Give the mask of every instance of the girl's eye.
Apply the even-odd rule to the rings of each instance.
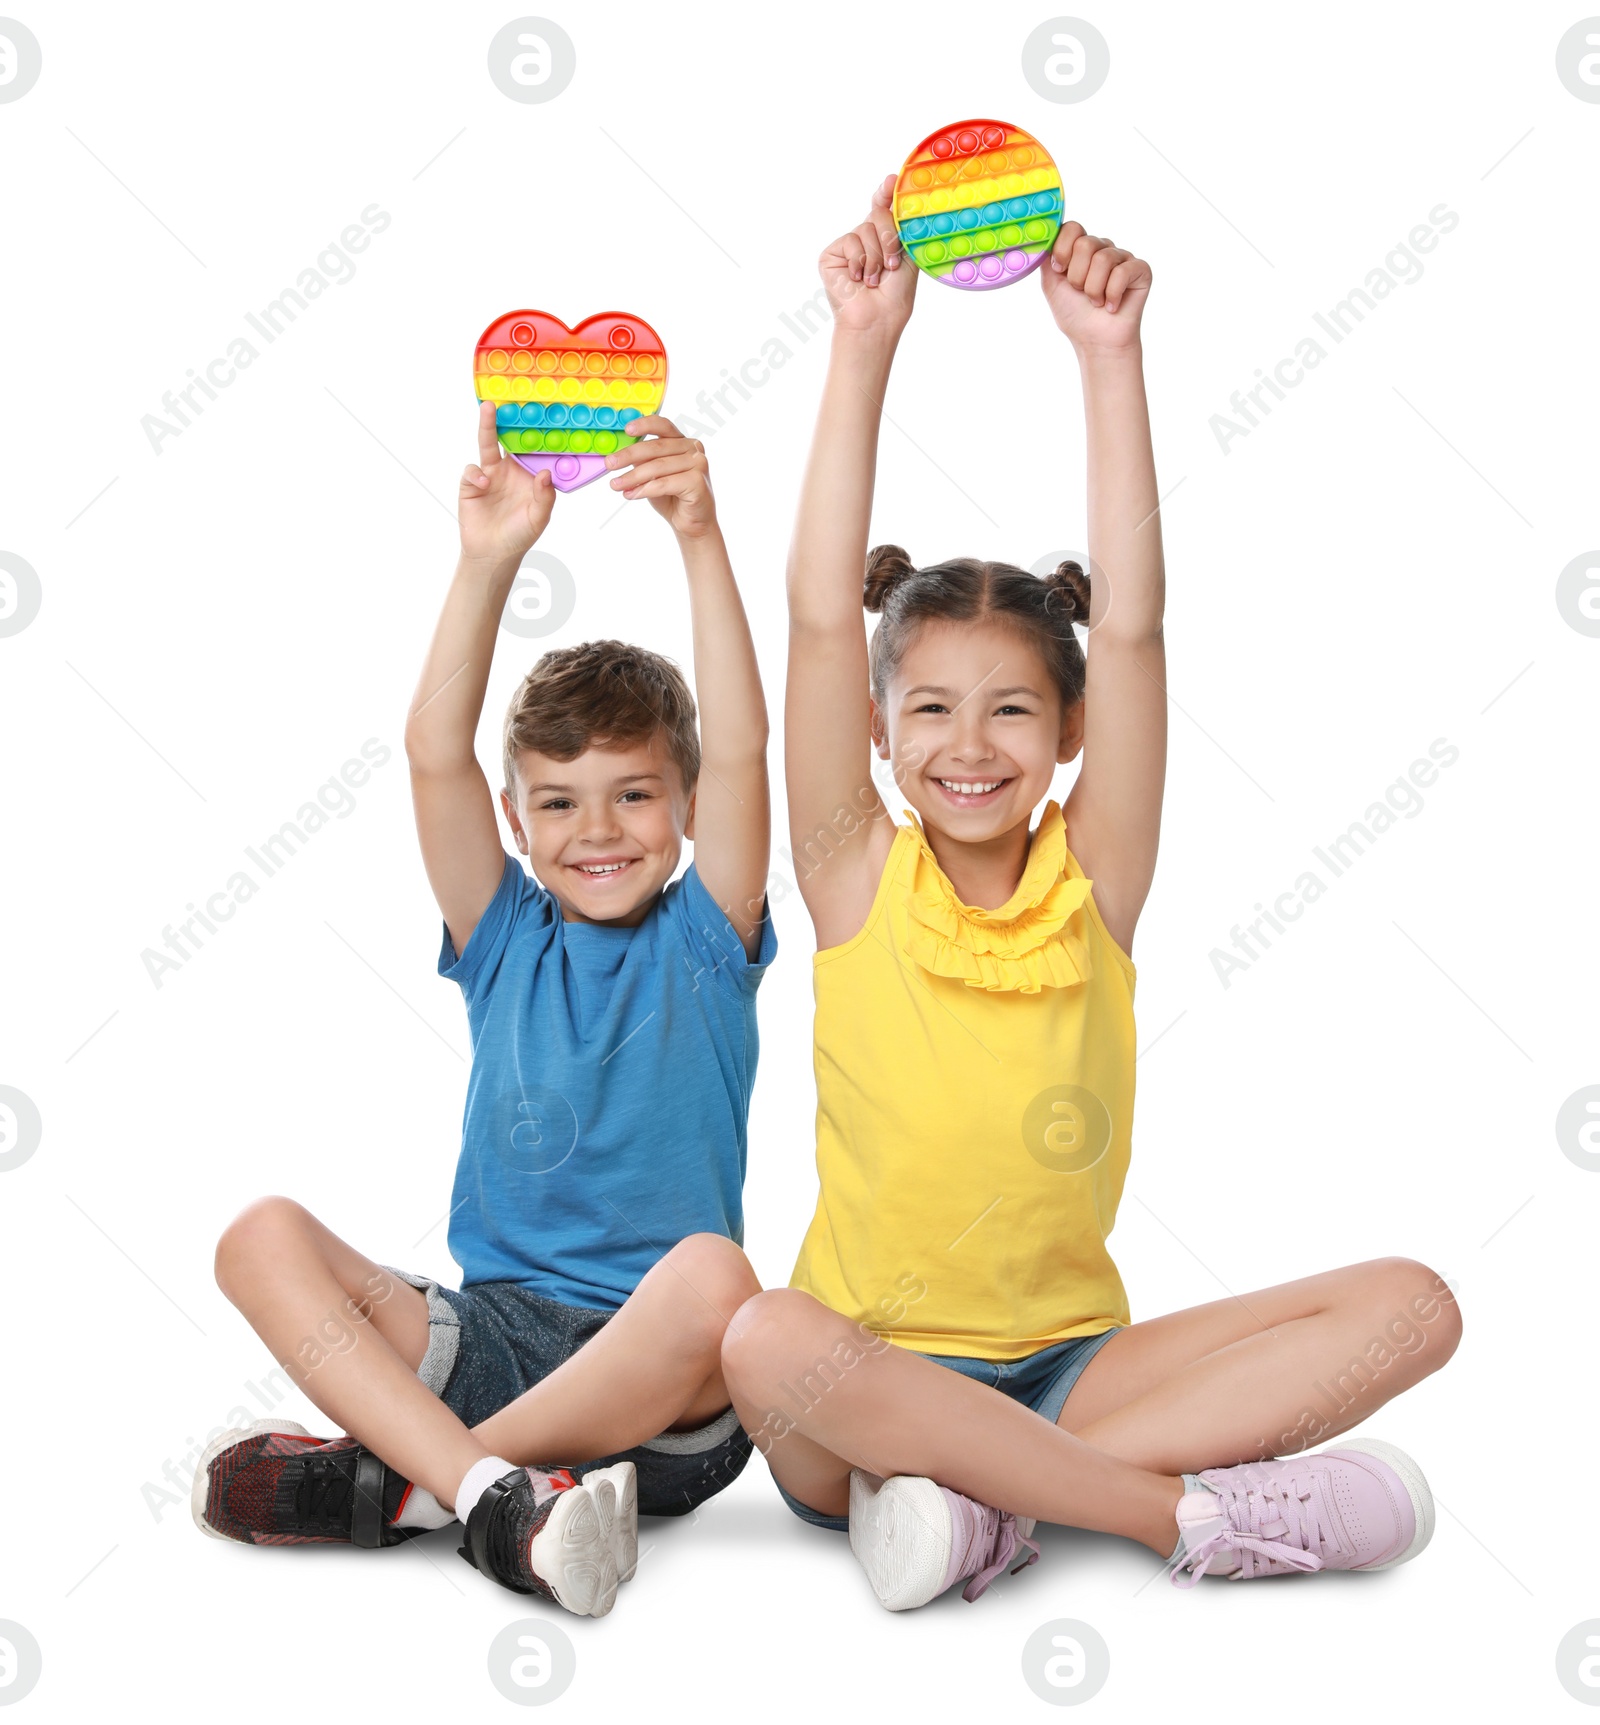
[[[949,710],[941,703],[932,702],[919,707],[916,711],[924,713],[942,713]]]
[[[1013,715],[1030,716],[1030,710],[1015,705],[1007,705],[997,710],[997,715]]]

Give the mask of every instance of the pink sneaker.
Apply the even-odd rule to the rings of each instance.
[[[920,1607],[964,1579],[963,1598],[973,1602],[1012,1563],[1020,1545],[1028,1551],[1016,1571],[1038,1560],[1040,1550],[1031,1537],[1036,1522],[979,1503],[921,1476],[897,1476],[885,1480],[856,1469],[850,1478],[849,1541],[882,1605],[896,1611]]]
[[[1211,1490],[1185,1494],[1176,1508],[1184,1548],[1171,1573],[1175,1586],[1193,1587],[1202,1574],[1225,1575],[1234,1580],[1321,1569],[1378,1570],[1407,1561],[1426,1547],[1434,1528],[1434,1504],[1423,1473],[1405,1453],[1387,1443],[1358,1441],[1312,1454],[1203,1471],[1199,1477]]]

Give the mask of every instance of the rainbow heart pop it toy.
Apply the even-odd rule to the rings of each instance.
[[[896,184],[892,210],[904,250],[923,271],[945,285],[971,290],[998,288],[1022,279],[1038,267],[1055,241],[1063,213],[1062,181],[1046,148],[1022,128],[991,120],[971,120],[945,126],[922,141],[905,161]]]
[[[632,314],[613,312],[593,315],[571,329],[550,313],[519,309],[497,318],[480,336],[473,356],[476,397],[495,403],[499,442],[528,471],[549,470],[556,488],[565,492],[584,486],[603,474],[605,455],[639,441],[625,429],[634,419],[660,411],[666,383],[668,357],[653,327]]]

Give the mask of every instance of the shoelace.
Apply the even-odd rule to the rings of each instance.
[[[1172,1570],[1172,1581],[1179,1587],[1195,1586],[1212,1558],[1225,1550],[1239,1554],[1240,1566],[1228,1579],[1245,1579],[1272,1572],[1275,1567],[1310,1572],[1324,1567],[1328,1553],[1338,1550],[1336,1530],[1324,1512],[1321,1494],[1312,1475],[1270,1475],[1252,1468],[1241,1481],[1215,1487],[1222,1524],[1220,1531],[1184,1553]]]
[[[987,1505],[975,1504],[979,1520],[958,1573],[971,1577],[963,1591],[962,1598],[970,1603],[982,1595],[999,1575],[1008,1568],[1019,1546],[1026,1546],[1029,1555],[1011,1571],[1016,1573],[1039,1559],[1040,1551],[1036,1542],[1019,1533],[1015,1515]]]
[[[351,1503],[354,1482],[349,1467],[353,1450],[334,1456],[315,1454],[308,1455],[290,1464],[299,1468],[294,1494],[295,1509],[302,1525],[348,1534],[351,1522]]]

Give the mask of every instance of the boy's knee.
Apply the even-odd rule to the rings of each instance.
[[[302,1236],[310,1214],[297,1202],[282,1196],[266,1196],[251,1203],[226,1227],[217,1244],[213,1270],[219,1288],[231,1298],[247,1284],[254,1271],[263,1263],[275,1260],[290,1239]]]
[[[664,1261],[672,1273],[698,1297],[696,1303],[711,1321],[714,1316],[718,1333],[742,1303],[760,1291],[760,1284],[743,1251],[727,1237],[710,1233],[699,1233],[687,1237],[670,1250]]]

